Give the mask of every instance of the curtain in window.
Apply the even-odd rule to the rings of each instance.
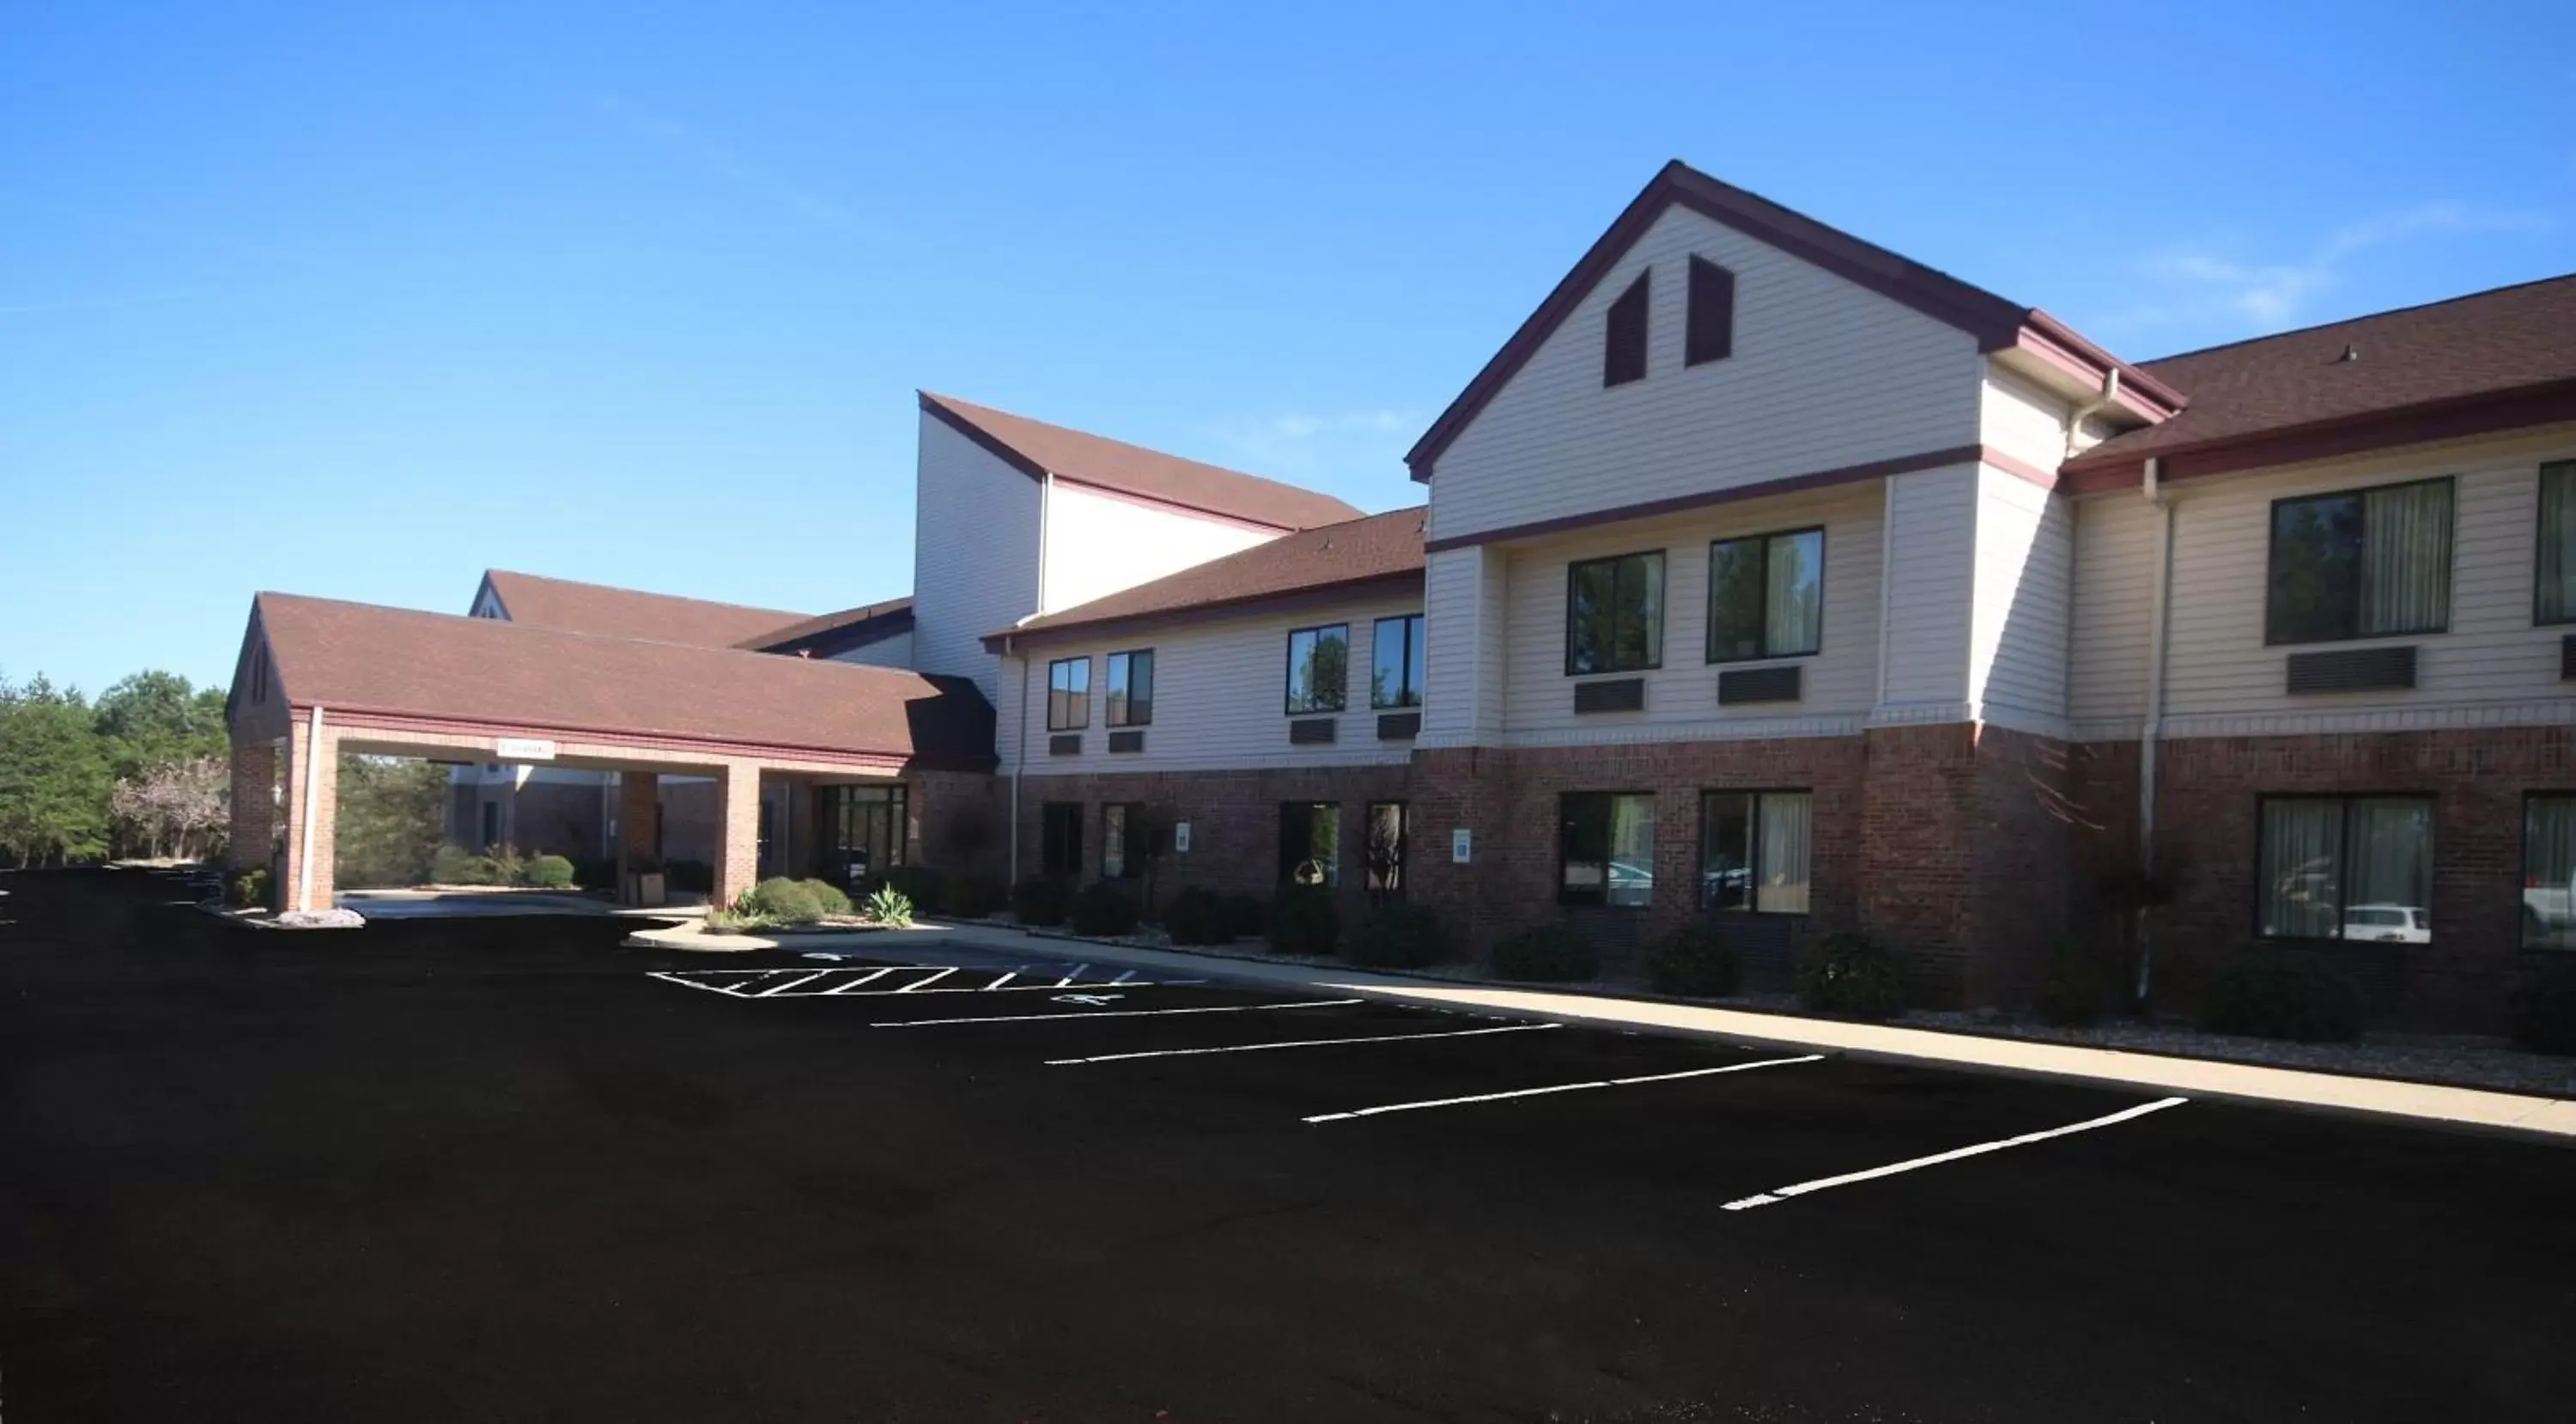
[[[2426,483],[2369,490],[2365,494],[2361,632],[2366,635],[2440,630],[2448,625],[2451,554],[2452,484],[2448,479]]]
[[[1811,795],[1770,793],[1760,797],[1756,909],[1763,912],[1801,914],[1808,912],[1812,813]]]
[[[1645,906],[1651,904],[1654,858],[1654,802],[1651,796],[1616,796],[1611,799],[1610,835],[1607,904],[1629,906]]]
[[[2350,841],[2345,853],[2348,881],[2347,905],[2400,906],[2425,912],[2420,919],[2429,927],[2430,880],[2432,853],[2432,804],[2423,798],[2369,798],[2351,802]]]
[[[2576,461],[2543,465],[2540,472],[2538,591],[2534,615],[2542,622],[2576,621]]]
[[[1765,643],[1769,656],[1811,653],[1821,648],[1821,587],[1823,535],[1818,531],[1771,538],[1768,550]]]
[[[2523,943],[2526,948],[2576,949],[2576,796],[2535,796],[2526,801],[2524,837]]]
[[[2344,803],[2328,800],[2289,800],[2264,802],[2257,864],[2261,932],[2269,936],[2331,938],[2338,934],[2339,863]]]

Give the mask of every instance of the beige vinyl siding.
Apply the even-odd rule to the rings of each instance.
[[[2044,471],[2055,471],[2066,457],[2066,419],[2072,410],[2068,404],[2033,381],[1988,358],[1981,391],[1980,442]]]
[[[1277,532],[1129,498],[1058,480],[1049,496],[1042,612],[1059,612],[1279,537]]]
[[[1678,206],[1657,221],[1438,458],[1433,475],[1431,537],[1448,538],[1976,443],[1983,359],[1967,334]],[[1688,258],[1695,254],[1737,274],[1734,355],[1692,368],[1682,365]],[[1648,375],[1608,390],[1601,385],[1605,309],[1650,265],[1652,269]]]
[[[1966,465],[1897,476],[1885,482],[1890,554],[1885,684],[1878,716],[1883,720],[1956,720],[1967,714],[1980,488],[1980,467]]]
[[[920,671],[972,677],[990,699],[997,690],[996,666],[980,639],[1038,610],[1040,527],[1040,484],[925,412],[919,417],[913,649]]]
[[[1421,746],[1489,745],[1501,730],[1506,664],[1505,619],[1508,561],[1503,551],[1486,545],[1435,552],[1428,557],[1426,571],[1427,685]]]
[[[1983,719],[2024,726],[2024,730],[2056,731],[2066,709],[2068,605],[2071,583],[2073,520],[2066,501],[2011,473],[1983,466],[1978,473],[1979,495],[1970,693]]]
[[[2160,512],[2137,491],[2119,491],[2074,502],[2075,547],[2071,629],[2069,637],[2068,713],[2077,738],[2134,736],[2145,715],[2153,623],[2155,562]]]
[[[1506,576],[1504,734],[1514,744],[1848,734],[1857,731],[1873,704],[1878,637],[1881,515],[1877,484],[1862,484],[1581,531],[1510,551]],[[1708,548],[1713,540],[1821,526],[1826,530],[1822,651],[1815,656],[1712,665],[1706,661]],[[1575,714],[1572,703],[1577,678],[1565,676],[1567,566],[1575,560],[1654,550],[1667,555],[1662,668],[1647,673],[1643,712]],[[1804,668],[1801,701],[1720,708],[1715,691],[1719,669],[1790,664]]]
[[[1146,633],[1028,650],[1030,692],[1023,709],[1015,686],[1004,688],[1004,771],[1013,769],[1019,748],[1006,729],[1016,726],[1027,739],[1026,775],[1043,775],[1402,763],[1410,757],[1411,741],[1380,742],[1367,684],[1375,619],[1423,612],[1419,592],[1344,602],[1288,613],[1160,627]],[[1339,715],[1338,740],[1331,746],[1290,745],[1284,697],[1289,631],[1334,623],[1348,624],[1351,639],[1348,707]],[[1154,709],[1142,753],[1108,753],[1107,700],[1107,653],[1150,648],[1155,654]],[[1078,757],[1049,754],[1044,690],[1048,662],[1077,655],[1091,658],[1091,711]]]

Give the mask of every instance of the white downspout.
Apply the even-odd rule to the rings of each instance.
[[[2147,697],[2140,738],[2139,793],[2139,868],[2142,886],[2154,877],[2157,861],[2155,842],[2156,826],[2158,751],[2165,698],[2175,521],[2174,503],[2160,488],[2160,459],[2150,456],[2144,462],[2142,493],[2158,513],[2156,561],[2154,566]],[[2153,948],[2149,907],[2142,902],[2136,910],[2139,956],[2134,996],[2143,1004],[2151,987]]]
[[[1885,709],[1888,693],[1887,681],[1892,603],[1892,572],[1894,509],[1894,476],[1882,479],[1882,536],[1875,705],[1878,710]]]
[[[324,723],[324,709],[318,704],[311,709],[306,750],[306,781],[300,842],[297,910],[309,912],[312,908],[312,875],[315,835],[315,821],[318,813],[321,739]]]
[[[1028,689],[1028,662],[1016,656],[1014,641],[1006,637],[1004,656],[1017,662],[1021,669],[1019,701],[1015,709],[1015,759],[1011,777],[1009,831],[1009,863],[1006,880],[1015,886],[1019,877],[1021,782],[1026,762]]]

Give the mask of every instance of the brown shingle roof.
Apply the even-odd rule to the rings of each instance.
[[[1358,517],[1361,511],[1331,496],[1042,422],[928,392],[920,392],[921,408],[1036,479],[1051,472],[1059,478],[1282,530],[1313,528]]]
[[[737,642],[731,646],[755,651],[794,652],[798,647],[842,642],[841,634],[858,639],[848,647],[873,640],[880,630],[886,637],[911,626],[912,597],[906,596],[805,619]],[[886,625],[882,630],[869,629],[865,625],[882,621]]]
[[[2147,455],[2167,456],[2263,441],[2321,427],[2483,403],[2576,380],[2576,274],[2144,362],[2145,369],[2187,394],[2189,406],[2171,419],[2107,440],[2066,463],[2069,472],[2133,467]],[[2408,430],[2401,426],[2378,444],[2404,443]],[[2418,438],[2440,438],[2451,431],[2419,427]],[[2342,360],[2348,346],[2358,359]]]
[[[278,685],[292,703],[515,727],[622,734],[846,753],[914,757],[988,768],[992,757],[992,711],[971,681],[894,669],[562,631],[516,623],[264,592],[256,598],[253,617],[266,634]]]
[[[763,609],[492,569],[484,578],[500,599],[511,622],[540,628],[713,647],[728,647],[807,618],[803,613]]]
[[[1001,639],[1152,618],[1189,616],[1281,597],[1422,575],[1426,563],[1423,542],[1424,508],[1418,506],[1292,534],[1087,603],[986,635],[987,646],[998,649]]]

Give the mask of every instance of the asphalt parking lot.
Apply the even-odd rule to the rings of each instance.
[[[251,933],[172,906],[173,882],[100,873],[1,876],[0,1247],[0,1408],[9,1422],[64,1420],[2566,1420],[2576,1402],[2576,1154],[2553,1147],[2134,1094],[1177,981],[1078,962],[950,954],[710,961],[616,948],[624,925],[572,918],[385,923],[351,936]]]

